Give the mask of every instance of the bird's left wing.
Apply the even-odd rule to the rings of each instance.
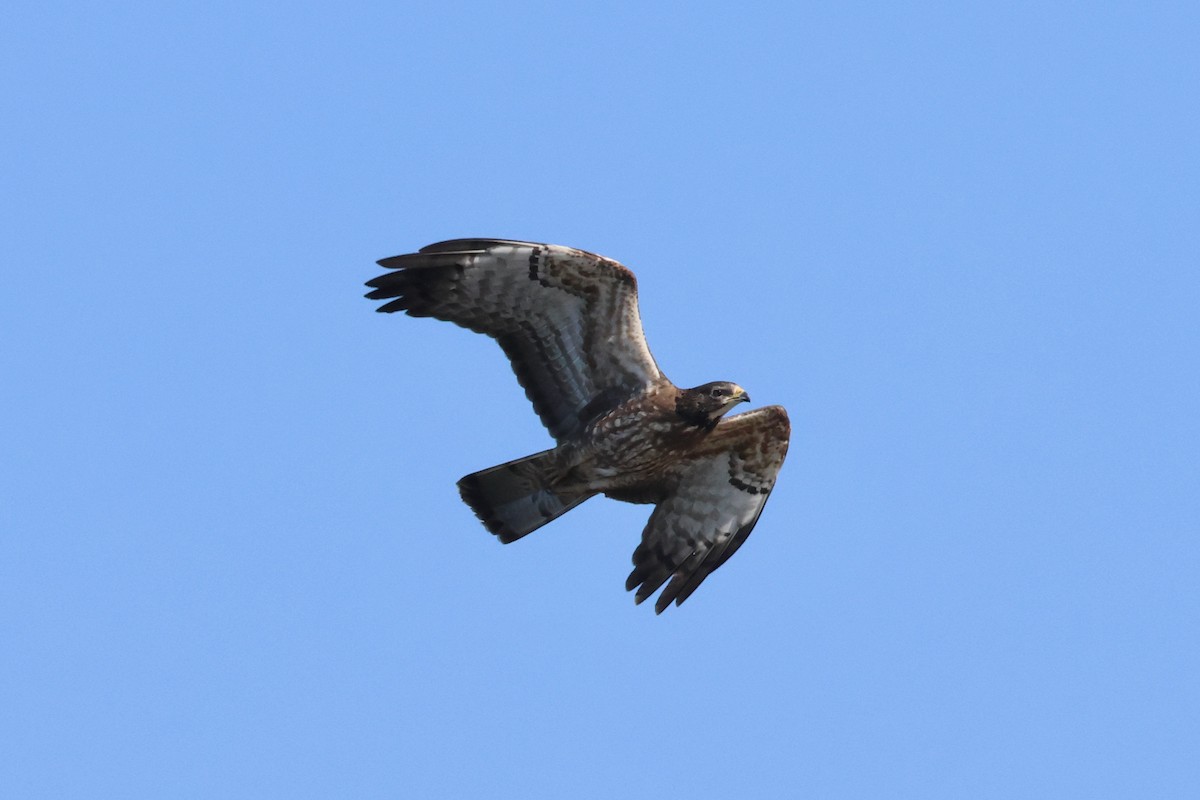
[[[685,601],[707,576],[726,562],[750,535],[768,498],[789,446],[790,423],[783,407],[771,406],[723,419],[710,435],[702,454],[677,466],[667,494],[652,514],[633,556],[634,568],[626,583],[627,590],[637,589],[635,600],[639,604],[671,579],[654,604],[659,614],[673,601],[678,605]]]
[[[460,239],[429,245],[417,253],[386,258],[377,263],[393,271],[369,281],[367,298],[391,300],[376,309],[382,312],[404,311],[413,316],[429,316],[452,322],[498,340],[542,422],[559,442],[576,435],[591,419],[657,382],[666,381],[646,345],[637,304],[637,285],[633,273],[618,262],[588,252],[555,245],[492,239]]]

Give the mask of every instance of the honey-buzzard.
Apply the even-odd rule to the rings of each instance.
[[[690,596],[705,578],[729,559],[751,533],[772,489],[788,448],[790,424],[782,406],[771,406],[724,418],[727,411],[750,398],[737,384],[720,381],[682,390],[661,373],[645,342],[637,302],[637,285],[633,272],[614,260],[563,246],[493,239],[458,239],[430,245],[414,253],[379,260],[390,271],[368,282],[370,300],[390,300],[376,310],[447,320],[497,339],[539,417],[557,442],[555,448],[468,475],[457,482],[463,500],[502,543],[515,541],[599,493],[624,502],[657,504],[633,555],[634,568],[626,583],[639,604],[670,580],[655,603],[656,614]]]

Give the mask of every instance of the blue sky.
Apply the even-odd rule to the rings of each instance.
[[[48,4],[10,8],[0,38],[3,241],[0,462],[0,794],[13,797],[1195,797],[1200,790],[1200,377],[1200,124],[1195,4],[570,4]],[[376,314],[361,294],[378,258],[461,235],[569,243],[620,259],[638,273],[647,338],[664,372],[683,386],[727,378],[791,412],[793,445],[773,497],[750,541],[683,606],[657,617],[622,589],[648,509],[596,499],[515,545],[499,547],[456,497],[459,476],[549,445],[495,344],[447,324]]]

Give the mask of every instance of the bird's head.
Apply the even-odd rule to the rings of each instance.
[[[706,427],[713,427],[719,419],[740,402],[750,402],[750,397],[742,387],[728,381],[717,381],[681,391],[676,402],[676,412],[688,422]]]

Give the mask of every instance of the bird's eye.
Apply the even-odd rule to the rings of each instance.
[[[720,397],[726,394],[726,390],[718,387],[711,390],[711,396],[715,398]]]

